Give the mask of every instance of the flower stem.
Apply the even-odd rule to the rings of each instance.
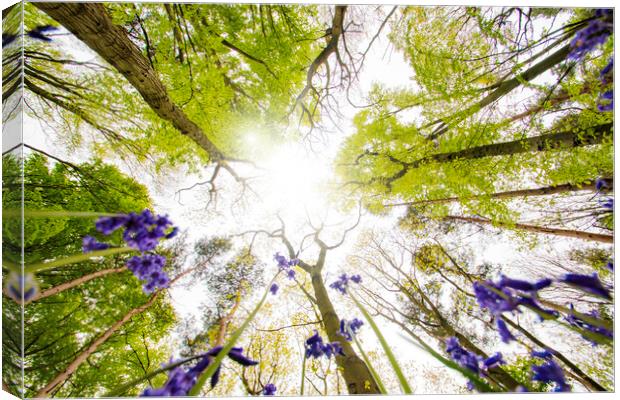
[[[113,248],[91,252],[83,254],[79,254],[48,262],[41,262],[30,264],[25,266],[25,271],[28,272],[33,273],[66,265],[73,264],[88,260],[95,257],[102,257],[115,254],[137,251],[136,249],[129,247],[121,247],[119,248]]]
[[[193,396],[199,395],[206,381],[213,375],[220,365],[223,360],[234,346],[236,342],[255,317],[265,301],[270,291],[269,289],[279,274],[279,271],[267,286],[267,288],[259,302],[243,323],[232,335],[227,343],[213,360],[211,364],[207,368],[198,378],[196,383],[189,392],[188,395]]]
[[[391,365],[398,378],[401,387],[404,394],[412,394],[412,390],[407,381],[395,357],[375,322],[364,306],[354,297],[351,292],[350,296],[353,301],[360,310],[368,322],[378,338]]]
[[[388,394],[378,374],[372,365],[370,361],[355,335],[351,331],[350,333],[353,338],[357,348],[362,356],[364,361],[368,367],[373,377],[376,382],[381,394]]]
[[[304,355],[303,353],[302,364],[301,382],[300,391],[300,396],[303,396],[304,392],[305,379],[306,359],[305,353]]]
[[[88,212],[80,211],[71,211],[39,210],[34,210],[24,209],[23,214],[25,218],[49,218],[72,217],[90,218],[106,216],[116,216],[120,213]],[[16,218],[22,216],[22,209],[7,209],[2,212],[3,218]]]

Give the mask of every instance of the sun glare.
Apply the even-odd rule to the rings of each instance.
[[[312,215],[323,212],[327,205],[326,199],[327,195],[326,186],[329,174],[329,161],[306,151],[302,146],[295,144],[286,144],[270,151],[270,155],[260,165],[264,167],[266,171],[261,181],[261,196],[265,203],[265,207],[271,211],[286,211],[287,213],[302,214],[308,213]]]

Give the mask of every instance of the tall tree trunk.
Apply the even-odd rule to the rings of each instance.
[[[606,391],[608,390],[589,376],[576,365],[569,360],[564,355],[541,341],[527,330],[514,322],[508,318],[504,317],[507,324],[516,329],[529,339],[533,343],[542,348],[548,350],[571,370],[575,378],[587,388],[592,391]]]
[[[609,235],[573,230],[554,228],[517,223],[513,225],[508,224],[475,217],[451,216],[442,217],[443,220],[450,221],[457,221],[502,227],[511,228],[530,232],[539,233],[551,234],[559,236],[595,241],[606,243],[613,243],[613,235]]]
[[[330,342],[338,342],[342,345],[345,356],[336,356],[336,363],[342,369],[341,372],[346,383],[349,394],[380,394],[378,387],[368,368],[361,358],[356,354],[351,344],[338,334],[340,325],[340,320],[329,297],[319,270],[318,268],[310,273],[317,305],[321,314],[322,320]]]
[[[99,277],[115,273],[119,273],[125,271],[126,267],[122,267],[106,269],[94,272],[75,279],[61,284],[48,289],[41,292],[29,300],[26,304],[48,297],[77,286]]]
[[[474,160],[488,157],[507,156],[525,153],[541,152],[551,150],[563,150],[599,144],[606,139],[613,139],[613,123],[606,123],[587,128],[556,133],[550,133],[508,142],[495,143],[473,147],[453,152],[433,154],[411,162],[402,161],[392,156],[388,155],[390,161],[401,166],[399,171],[388,177],[375,177],[370,179],[369,184],[377,181],[382,182],[390,187],[393,182],[403,177],[410,170],[432,162],[447,163],[459,160]],[[381,153],[367,151],[358,157],[357,162],[364,156],[381,156]]]
[[[528,189],[500,192],[489,194],[474,195],[466,197],[451,197],[399,203],[385,205],[390,207],[397,206],[418,206],[432,204],[438,204],[449,203],[455,201],[475,199],[488,197],[498,199],[520,197],[525,197],[540,196],[579,191],[595,191],[595,184],[590,181],[578,184],[564,184]],[[610,188],[609,190],[613,190],[613,179],[607,178],[604,180]]]
[[[65,27],[106,61],[118,70],[139,93],[145,101],[158,116],[171,123],[179,131],[190,138],[200,147],[208,153],[211,159],[216,162],[222,162],[226,159],[223,154],[207,136],[204,131],[183,112],[172,100],[163,84],[147,59],[138,48],[129,38],[125,29],[114,24],[104,7],[102,3],[54,3],[38,2],[33,4]]]
[[[229,312],[225,316],[220,319],[219,324],[217,337],[213,347],[222,346],[226,337],[228,331],[228,327],[238,308],[240,304],[241,298],[240,291],[236,296],[235,302]]]
[[[448,131],[449,125],[443,121],[450,123],[458,122],[475,113],[507,94],[525,82],[529,82],[541,74],[565,60],[570,51],[570,44],[565,46],[538,63],[534,65],[527,70],[511,79],[502,81],[494,85],[487,88],[487,90],[496,89],[473,105],[462,111],[445,119],[435,121],[426,125],[426,127],[442,123],[432,134],[427,137],[428,140],[434,140]]]
[[[546,134],[508,142],[496,143],[474,147],[453,152],[435,154],[410,163],[404,163],[411,167],[416,168],[424,163],[435,161],[438,162],[448,162],[466,159],[476,159],[488,157],[511,155],[529,152],[538,152],[542,151],[567,149],[602,143],[603,139],[612,137],[613,124],[610,123],[593,126],[588,129]]]

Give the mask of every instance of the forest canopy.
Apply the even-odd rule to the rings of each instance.
[[[614,392],[614,9],[568,8],[365,5],[39,2],[14,5],[3,11],[3,157],[2,164],[3,390],[19,397],[83,397],[484,393],[489,392]]]

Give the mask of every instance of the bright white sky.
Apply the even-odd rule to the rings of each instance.
[[[353,132],[350,122],[355,112],[343,99],[341,111],[345,118],[339,122],[339,131],[331,132],[322,147],[310,153],[302,144],[288,143],[277,149],[268,148],[251,132],[242,132],[248,145],[258,152],[257,163],[266,169],[263,177],[251,184],[261,198],[250,197],[237,204],[231,204],[238,198],[237,187],[223,172],[217,186],[222,189],[216,211],[203,211],[208,195],[206,189],[195,189],[178,194],[177,191],[209,178],[211,169],[199,175],[180,171],[156,180],[144,171],[133,169],[115,160],[106,160],[118,165],[122,170],[150,188],[156,212],[169,214],[172,220],[194,240],[206,236],[241,233],[246,230],[259,229],[272,230],[280,226],[274,214],[279,211],[286,222],[291,241],[297,245],[302,237],[311,231],[305,223],[309,214],[314,223],[338,224],[333,228],[334,237],[326,236],[326,241],[338,240],[343,229],[355,222],[357,209],[345,215],[331,208],[324,189],[329,188],[330,165],[343,138]],[[367,93],[373,83],[378,82],[388,87],[400,87],[411,84],[409,78],[412,72],[400,53],[394,50],[385,37],[386,31],[375,43],[368,57],[358,85],[361,95]],[[346,257],[351,251],[360,233],[367,229],[387,232],[392,230],[397,217],[403,210],[395,210],[391,216],[381,218],[365,215],[359,227],[349,235],[344,245],[328,254],[325,277],[327,284],[346,268]],[[514,241],[503,235],[470,238],[469,245],[476,248],[477,262],[508,264],[522,255],[527,256],[531,251],[515,249]],[[74,162],[87,161],[90,156],[89,151],[69,152],[59,144],[56,134],[41,126],[39,122],[26,116],[24,127],[24,133],[29,143],[61,158]],[[208,299],[208,293],[192,285],[171,289],[172,302],[181,318],[199,317],[198,305]],[[274,239],[267,239],[263,236],[258,238],[254,246],[255,252],[267,266],[266,278],[276,269],[271,257],[276,251],[285,252],[284,246]],[[398,337],[395,329],[386,329],[385,334],[402,363],[415,362],[426,357]],[[76,58],[85,60],[94,58],[94,54],[81,43],[69,37],[59,37],[59,41],[68,47]],[[550,246],[556,249],[573,244],[570,240],[554,240]],[[365,25],[368,38],[374,34],[377,22]],[[312,260],[315,251],[311,248],[299,256],[303,259]],[[362,337],[368,342],[373,342],[371,330],[367,327]],[[3,134],[3,150],[11,147],[13,142]],[[285,296],[279,296],[272,301],[283,306],[286,301]],[[559,2],[536,2],[541,5],[555,4]],[[339,308],[338,297],[334,294],[333,299]],[[607,2],[588,2],[588,6]],[[549,250],[542,247],[536,251],[545,252]],[[228,185],[233,187],[232,191],[224,188]],[[340,310],[344,315],[349,310]]]

